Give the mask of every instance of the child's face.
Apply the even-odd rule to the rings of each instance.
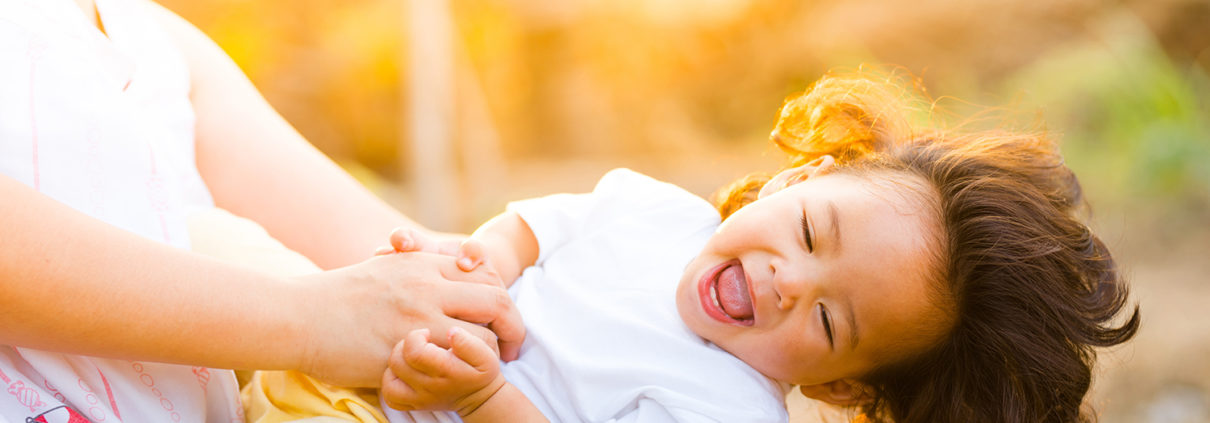
[[[682,318],[694,332],[731,353],[771,378],[808,387],[861,377],[882,360],[918,350],[938,340],[943,313],[930,302],[931,262],[936,218],[918,194],[904,194],[860,176],[825,173],[832,161],[829,157],[819,166],[808,165],[779,175],[763,189],[758,200],[742,208],[724,221],[702,251],[687,267],[677,290],[677,307]],[[805,238],[804,221],[811,240]]]

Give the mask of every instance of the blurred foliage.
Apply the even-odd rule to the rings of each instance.
[[[932,96],[1040,111],[1050,131],[1062,137],[1067,155],[1097,201],[1122,203],[1141,196],[1210,210],[1210,150],[1207,123],[1210,95],[1205,69],[1210,63],[1210,4],[1204,0],[1111,1],[920,0],[915,2],[762,0],[449,0],[447,4],[455,29],[457,74],[449,76],[457,89],[454,137],[462,169],[488,167],[465,156],[468,150],[486,150],[507,168],[534,167],[541,161],[588,158],[625,164],[636,157],[684,158],[764,144],[782,99],[809,84],[827,70],[867,63],[892,64],[920,77]],[[339,161],[371,170],[359,174],[403,182],[408,128],[408,2],[389,0],[216,0],[206,1],[162,0],[210,35],[235,59],[267,97],[308,139]],[[463,184],[501,184],[505,174]],[[707,182],[715,185],[733,176],[728,174]]]
[[[1030,102],[1045,111],[1046,119],[1062,133],[1066,158],[1100,200],[1113,202],[1166,200],[1205,208],[1210,202],[1210,101],[1210,81],[1202,67],[1172,63],[1141,22],[1132,14],[1120,13],[1104,17],[1093,26],[1094,39],[1058,47],[1035,63],[1015,73],[1006,84],[1010,91],[1026,92]]]
[[[448,6],[455,71],[440,83],[455,86],[453,97],[453,201],[437,201],[434,195],[409,195],[408,186],[434,176],[408,174],[410,135],[409,46],[432,39],[409,39],[419,29],[408,26],[409,0],[158,0],[200,27],[232,56],[269,100],[309,140],[411,216],[417,205],[457,217],[458,226],[437,228],[467,230],[502,208],[504,201],[558,191],[585,190],[609,167],[630,166],[703,195],[746,172],[770,169],[780,161],[766,140],[782,101],[832,69],[882,63],[918,78],[950,118],[994,105],[986,120],[1014,117],[1018,126],[1042,125],[1060,139],[1068,161],[1080,177],[1098,214],[1098,231],[1115,252],[1143,304],[1144,330],[1119,362],[1111,362],[1092,401],[1106,412],[1104,421],[1174,421],[1161,416],[1187,414],[1210,420],[1210,332],[1205,327],[1206,247],[1210,241],[1210,79],[1210,0],[842,0],[419,0]],[[1187,387],[1194,405],[1163,399],[1172,386]]]

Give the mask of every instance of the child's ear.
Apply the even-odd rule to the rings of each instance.
[[[781,171],[762,187],[758,194],[759,199],[790,186],[806,180],[809,178],[825,173],[832,168],[834,161],[833,157],[829,155],[824,155],[803,165]]]
[[[859,382],[848,379],[842,379],[834,381],[820,384],[810,385],[801,385],[799,388],[800,392],[806,397],[826,402],[830,404],[841,406],[853,406],[860,405],[872,399],[870,393],[873,391]]]

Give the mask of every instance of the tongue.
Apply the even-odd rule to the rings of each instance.
[[[723,270],[719,275],[716,290],[720,304],[725,312],[731,317],[737,320],[746,320],[754,317],[746,279],[739,265],[734,265]]]

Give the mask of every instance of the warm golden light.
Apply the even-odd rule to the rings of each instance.
[[[674,182],[704,196],[740,175],[781,164],[768,138],[783,100],[830,70],[873,62],[919,78],[943,115],[966,116],[980,105],[993,105],[1025,127],[1044,120],[1046,129],[1062,135],[1064,152],[1089,192],[1103,235],[1129,270],[1145,316],[1144,330],[1128,350],[1102,361],[1113,365],[1095,383],[1093,400],[1106,422],[1167,421],[1164,416],[1210,419],[1210,367],[1202,364],[1210,345],[1206,252],[1210,239],[1210,113],[1210,7],[1195,0],[1168,0],[1159,2],[935,0],[905,2],[766,0],[511,0],[215,1],[161,0],[212,36],[242,67],[275,107],[313,143],[342,163],[375,190],[424,223],[448,230],[467,230],[501,210],[506,201],[554,192],[587,190],[609,168],[626,166]]]

